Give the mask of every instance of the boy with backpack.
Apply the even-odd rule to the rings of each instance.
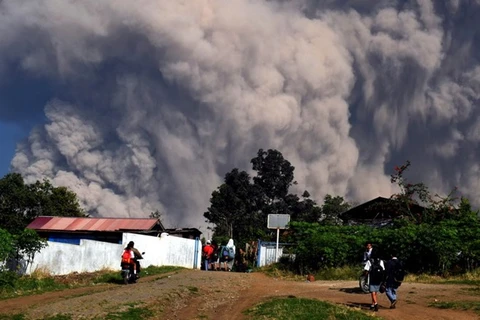
[[[383,261],[374,254],[372,254],[371,258],[367,262],[363,270],[369,275],[369,290],[371,294],[372,303],[370,309],[378,312],[378,306],[377,295],[380,290],[380,286],[384,280],[385,271],[385,267]]]
[[[405,273],[403,265],[401,261],[397,259],[396,254],[392,252],[391,259],[387,262],[386,269],[387,274],[386,279],[386,294],[391,303],[390,309],[395,309],[397,302],[397,290],[400,285],[404,279]]]
[[[221,247],[219,252],[220,270],[222,270],[222,265],[224,269],[226,271],[232,271],[235,255],[235,247],[233,243],[233,239],[230,239],[227,244],[227,245]]]

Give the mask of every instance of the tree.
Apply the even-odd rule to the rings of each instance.
[[[289,189],[292,185],[297,184],[294,180],[294,168],[289,161],[284,158],[282,154],[278,150],[270,149],[266,151],[259,149],[256,157],[251,160],[253,168],[257,173],[253,180],[254,185],[260,190],[258,209],[259,218],[261,222],[265,227],[265,234],[274,239],[274,231],[266,229],[266,222],[269,214],[287,214],[301,216],[302,207],[297,196],[289,194]]]
[[[14,233],[18,232],[24,228],[28,223],[27,212],[31,202],[33,201],[27,185],[25,185],[21,175],[13,173],[14,174],[8,174],[1,179],[0,180],[0,227]]]
[[[302,201],[297,195],[288,194],[285,200],[289,209],[289,214],[291,214],[291,221],[295,221],[300,222],[300,221],[313,223],[317,222],[321,219],[322,213],[322,209],[317,204],[314,200],[310,199],[310,195],[308,191],[304,191],[302,195]]]
[[[31,193],[34,200],[32,204],[31,213],[29,218],[32,220],[40,215],[49,216],[78,217],[82,217],[86,216],[84,211],[80,206],[76,194],[65,187],[55,187],[46,179],[42,182],[36,181],[35,183],[28,186],[28,189]]]
[[[13,241],[12,236],[9,232],[3,229],[0,229],[0,271],[2,271],[8,259],[14,254],[15,250],[13,245]]]
[[[309,199],[309,195],[306,191],[301,202],[298,196],[288,193],[289,187],[294,184],[294,168],[288,160],[284,159],[282,154],[276,150],[265,151],[261,148],[251,161],[253,168],[257,173],[252,180],[247,173],[236,168],[225,175],[224,183],[213,192],[210,200],[211,204],[204,216],[209,223],[216,224],[213,228],[215,236],[227,236],[241,242],[273,236],[272,231],[267,229],[267,214],[291,214],[292,218],[304,221],[317,222],[320,216],[321,210],[313,200]]]
[[[29,185],[24,183],[23,177],[17,173],[11,173],[4,176],[0,181],[0,227],[14,234],[20,233],[32,220],[41,215],[52,216],[82,217],[86,216],[84,211],[80,206],[76,194],[65,187],[54,187],[47,179],[42,182],[37,181]]]
[[[25,229],[20,233],[13,236],[13,246],[15,253],[15,261],[17,265],[14,267],[18,268],[18,264],[21,258],[26,261],[27,265],[31,263],[34,259],[34,255],[42,249],[48,245],[46,239],[42,239],[34,230],[29,229]]]
[[[258,227],[259,218],[257,209],[258,199],[260,194],[258,188],[251,184],[250,177],[246,171],[239,171],[237,167],[225,175],[224,183],[212,192],[212,196],[210,200],[211,204],[204,216],[208,222],[216,225],[213,229],[216,236],[226,236],[237,241],[243,241],[259,236]]]
[[[391,175],[391,182],[398,185],[400,192],[391,196],[394,201],[390,202],[389,206],[393,206],[395,211],[399,212],[401,217],[409,219],[417,223],[430,222],[438,222],[446,219],[457,218],[461,212],[457,209],[459,200],[456,194],[457,190],[456,186],[447,196],[441,196],[437,194],[431,195],[427,186],[423,183],[411,183],[403,176],[411,164],[409,160],[403,165],[394,167],[395,173]],[[425,207],[421,210],[418,210],[420,206]]]
[[[294,167],[283,156],[279,151],[270,149],[267,151],[260,149],[257,154],[257,156],[251,160],[253,166],[253,170],[257,171],[257,175],[253,179],[254,184],[258,186],[262,189],[270,204],[279,200],[284,200],[288,193],[289,187],[296,183],[294,180]]]
[[[324,197],[324,203],[322,207],[322,224],[341,225],[343,221],[339,217],[340,214],[350,209],[351,205],[347,202],[345,202],[344,198],[340,196],[336,196],[334,197],[328,194]]]
[[[159,210],[155,210],[155,211],[150,213],[149,218],[155,218],[159,220],[163,217],[163,212],[162,214]]]

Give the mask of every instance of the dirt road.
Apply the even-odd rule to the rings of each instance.
[[[113,284],[74,289],[0,301],[0,319],[2,315],[22,314],[28,319],[39,319],[58,314],[68,314],[73,319],[102,319],[108,314],[125,311],[133,307],[141,307],[149,312],[153,319],[203,319],[244,320],[250,318],[243,311],[274,296],[304,297],[333,302],[364,310],[369,314],[369,295],[361,293],[357,290],[357,283],[353,281],[329,281],[303,282],[283,280],[268,277],[261,273],[208,272],[202,271],[185,270],[167,275],[147,276],[141,279],[139,283],[127,286]],[[470,300],[479,300],[478,296],[473,295],[461,285],[404,284],[399,290],[399,301],[396,310],[388,309],[389,304],[385,295],[380,295],[380,310],[375,314],[385,319],[453,319],[457,320],[480,319],[479,315],[474,312],[434,308],[427,306],[436,300],[447,302]]]

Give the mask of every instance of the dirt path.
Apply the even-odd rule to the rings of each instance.
[[[0,301],[0,319],[5,314],[23,314],[29,319],[39,319],[57,314],[69,314],[74,319],[103,319],[108,313],[125,311],[133,306],[140,306],[148,310],[154,319],[207,319],[242,320],[250,319],[242,311],[275,296],[288,296],[312,298],[350,306],[368,311],[370,299],[368,294],[358,293],[356,281],[332,281],[300,282],[281,280],[268,277],[260,273],[205,272],[201,271],[187,270],[163,276],[151,276],[143,278],[136,285],[102,285],[5,300]],[[480,319],[479,315],[469,311],[463,311],[434,308],[427,306],[434,301],[449,301],[478,300],[478,296],[469,295],[464,286],[454,285],[404,284],[399,290],[399,301],[397,309],[393,310],[388,309],[389,304],[385,295],[380,295],[380,309],[377,315],[385,319],[453,319],[457,320]]]

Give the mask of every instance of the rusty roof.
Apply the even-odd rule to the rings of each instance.
[[[152,218],[93,218],[63,217],[39,216],[27,226],[28,229],[32,229],[38,231],[146,231],[151,230],[156,224],[161,224],[158,219]]]

